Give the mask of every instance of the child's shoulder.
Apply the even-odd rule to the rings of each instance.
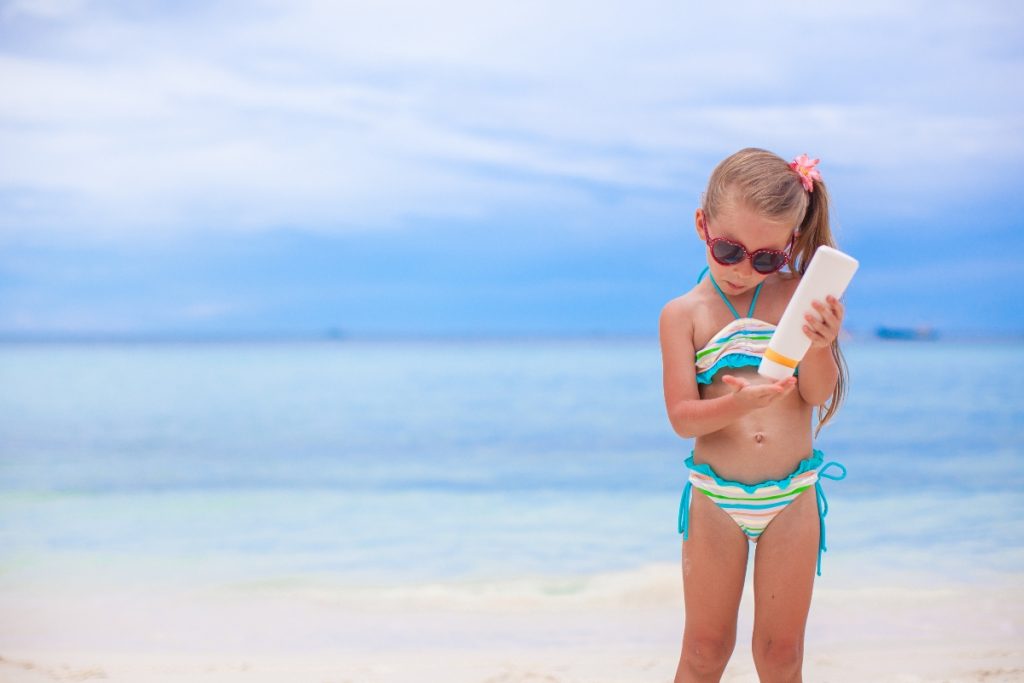
[[[697,310],[696,296],[693,289],[686,293],[676,297],[669,301],[663,306],[659,320],[659,328],[663,344],[668,339],[692,338],[693,322]]]
[[[699,309],[703,302],[704,297],[698,286],[683,294],[674,298],[665,304],[662,310],[662,319],[672,321],[690,320]]]
[[[660,327],[664,333],[692,338],[695,330],[707,316],[714,302],[709,299],[704,287],[698,285],[687,292],[676,297],[665,304],[662,310],[660,320]]]

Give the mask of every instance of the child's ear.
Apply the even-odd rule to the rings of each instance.
[[[702,209],[698,208],[695,212],[695,226],[697,234],[701,241],[707,241],[702,224],[705,215]]]

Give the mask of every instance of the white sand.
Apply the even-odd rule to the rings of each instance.
[[[352,588],[321,580],[201,589],[126,590],[87,594],[53,587],[46,593],[0,591],[0,682],[99,680],[138,683],[173,681],[373,683],[432,681],[451,683],[634,683],[672,680],[683,620],[677,567],[657,566],[631,572],[579,578],[530,578],[501,582],[465,582],[404,587]],[[1024,681],[1024,582],[1003,575],[1001,583],[957,583],[902,579],[819,582],[808,628],[805,669],[806,681]],[[742,603],[738,645],[723,681],[756,681],[749,650],[750,594]]]

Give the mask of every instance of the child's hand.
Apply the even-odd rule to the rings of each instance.
[[[829,295],[826,299],[827,305],[813,300],[812,305],[821,317],[820,318],[810,313],[805,315],[806,323],[803,328],[805,334],[811,341],[811,347],[822,348],[829,347],[837,337],[839,333],[844,313],[844,306],[834,297]]]
[[[732,387],[737,400],[743,407],[749,410],[766,407],[779,398],[788,394],[796,387],[797,377],[792,377],[765,384],[752,384],[747,380],[730,375],[722,375],[722,381]]]

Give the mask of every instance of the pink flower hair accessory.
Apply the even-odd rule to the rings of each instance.
[[[821,159],[815,159],[811,160],[806,153],[795,158],[789,165],[798,175],[806,191],[813,192],[813,180],[822,181],[820,172],[815,168]]]

